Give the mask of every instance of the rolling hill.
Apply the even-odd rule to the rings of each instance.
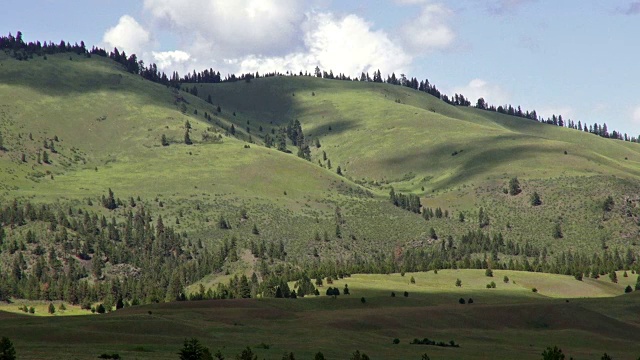
[[[217,84],[182,84],[182,91],[140,78],[109,58],[63,53],[21,61],[0,53],[0,131],[5,149],[0,152],[0,195],[4,208],[15,199],[74,213],[73,207],[113,220],[114,226],[124,232],[126,215],[137,201],[155,218],[160,215],[191,246],[198,244],[212,251],[229,241],[238,243],[237,252],[252,251],[212,273],[250,273],[274,266],[315,267],[327,272],[349,263],[352,270],[388,272],[411,266],[405,259],[419,255],[415,270],[451,265],[468,257],[472,263],[479,259],[503,266],[515,260],[519,268],[527,261],[545,271],[574,272],[559,261],[573,255],[582,256],[581,269],[603,274],[614,268],[635,266],[639,248],[637,193],[640,176],[640,148],[639,144],[600,138],[591,134],[473,108],[452,106],[428,94],[389,84],[341,81],[299,76],[280,76]],[[273,137],[294,120],[299,121],[310,149],[310,162],[296,156],[297,148],[287,139],[288,153],[264,146],[266,133]],[[441,209],[448,215],[429,219],[392,205],[388,194],[392,188],[398,193],[419,195],[424,208]],[[29,231],[37,232],[45,245],[66,253],[60,244],[51,243],[44,222],[5,228],[9,241],[24,242]],[[490,219],[482,231],[488,238],[503,237],[497,246],[485,245],[474,249],[462,237],[479,230],[478,219],[480,208]],[[275,266],[253,250],[259,244],[284,247]],[[99,203],[111,188],[121,204],[114,210],[106,209]],[[513,176],[519,179],[523,191],[515,197],[504,192]],[[542,205],[533,207],[529,200],[534,191],[540,194]],[[16,255],[2,251],[6,271]],[[615,203],[605,212],[602,203],[610,195]],[[28,257],[23,267],[28,272],[36,260]],[[437,263],[428,254],[440,251]],[[194,145],[184,144],[187,131]],[[219,226],[222,218],[226,219],[229,228]],[[442,252],[463,247],[464,252]],[[594,253],[601,259],[591,262]]]

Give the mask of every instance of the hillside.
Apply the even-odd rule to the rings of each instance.
[[[72,263],[84,268],[89,285],[119,278],[124,264],[153,278],[157,286],[178,291],[206,275],[215,279],[209,286],[233,280],[233,275],[257,275],[258,280],[298,277],[301,269],[336,276],[352,272],[384,272],[452,267],[495,267],[598,276],[615,269],[637,267],[640,210],[636,191],[640,182],[640,145],[471,108],[451,106],[427,94],[398,86],[302,77],[274,77],[219,84],[182,84],[182,91],[142,79],[108,58],[64,53],[21,61],[0,53],[0,128],[4,149],[0,153],[0,206],[4,216],[0,274],[21,274],[17,280],[8,275],[3,278],[8,290],[14,280],[34,297],[42,296],[27,279],[38,266],[38,256],[47,253],[67,272]],[[312,161],[301,159],[292,139],[285,140],[288,153],[264,146],[266,133],[276,138],[279,129],[299,120]],[[444,210],[448,216],[429,218],[395,207],[388,199],[392,186],[397,193],[418,195],[425,208]],[[519,178],[523,192],[514,196],[503,193],[512,177]],[[133,292],[148,302],[166,297],[138,289]],[[116,196],[113,209],[102,206],[110,188]],[[477,223],[481,207],[490,220],[481,230]],[[45,284],[48,276],[65,286],[52,269],[38,279]],[[540,194],[542,205],[533,207],[529,200],[534,191]],[[139,229],[132,231],[134,214],[140,214]],[[614,202],[606,212],[602,207],[608,195]],[[25,221],[13,222],[20,213],[31,214]],[[184,144],[187,131],[193,145]],[[158,228],[172,226],[166,234]],[[195,86],[198,96],[189,93]]]

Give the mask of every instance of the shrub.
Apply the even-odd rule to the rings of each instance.
[[[625,288],[625,293],[629,293],[633,291],[632,287],[629,285]]]
[[[485,276],[489,277],[493,277],[493,273],[492,269],[488,268],[485,271]]]
[[[96,312],[99,314],[104,314],[106,311],[105,307],[102,303],[100,304],[96,307]]]
[[[362,296],[360,301],[362,301],[360,302],[364,304],[365,302],[366,304],[366,299],[363,297]]]
[[[212,359],[211,353],[208,348],[204,346],[195,338],[185,339],[184,341],[183,348],[179,351],[178,355],[180,360],[203,359]],[[247,359],[253,359],[251,356]],[[243,356],[241,359],[245,359]]]
[[[35,313],[35,309],[32,305],[29,309],[29,313],[33,314]]]
[[[56,310],[54,305],[52,304],[54,303],[50,303],[48,309],[48,313],[50,314],[54,314]]]
[[[414,277],[412,276],[411,275],[410,282],[411,284],[415,284],[415,282],[416,282]]]
[[[533,289],[532,287],[532,292],[537,293],[538,291],[538,289],[534,287]]]
[[[395,292],[391,292],[391,297],[395,297],[396,296]]]
[[[460,304],[465,304],[466,303],[464,298],[460,298],[459,301]]]
[[[7,360],[15,360],[16,358],[16,352],[12,343],[7,337],[2,337],[0,340],[0,359]]]
[[[456,288],[457,287],[461,287],[462,285],[462,283],[460,279],[458,278],[455,283]]]
[[[469,298],[467,302],[468,304],[472,304],[474,302],[472,298]]]
[[[400,342],[401,341],[397,338],[396,338],[394,339],[393,340],[393,344],[399,344]]]
[[[406,290],[404,293],[404,297],[408,297],[409,295],[409,294]]]
[[[509,281],[509,277],[505,275],[503,279],[504,284],[505,283],[508,283]]]

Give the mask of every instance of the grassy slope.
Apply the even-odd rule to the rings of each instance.
[[[377,275],[361,275],[335,282],[334,286],[343,287],[347,281],[352,294],[334,299],[324,296],[293,300],[279,299],[211,301],[163,304],[125,309],[108,315],[80,317],[38,317],[0,313],[0,335],[10,333],[22,359],[47,359],[61,356],[83,359],[94,358],[102,353],[118,353],[125,358],[152,359],[172,359],[185,337],[196,337],[212,349],[221,349],[225,357],[231,357],[247,345],[270,344],[270,350],[253,348],[261,358],[279,359],[284,351],[293,351],[297,358],[311,358],[315,352],[322,351],[328,359],[339,359],[359,348],[375,359],[419,359],[424,352],[437,359],[484,359],[490,352],[496,358],[509,358],[516,351],[522,359],[538,359],[545,346],[558,345],[568,354],[578,358],[599,358],[605,351],[615,358],[635,358],[640,352],[637,321],[634,315],[637,310],[637,293],[605,299],[577,299],[587,293],[597,296],[613,296],[621,293],[624,285],[635,280],[635,275],[622,279],[620,284],[611,284],[603,280],[580,282],[566,276],[496,271],[494,277],[498,284],[496,289],[485,289],[487,278],[482,270],[442,270],[438,274],[428,273]],[[454,340],[462,346],[456,349],[409,345],[411,339],[424,337],[444,341]],[[458,305],[458,297],[475,299],[472,305]],[[456,277],[463,281],[462,289],[454,286]],[[501,277],[506,274],[510,277],[510,284],[504,284]],[[533,284],[541,290],[537,295],[529,290]],[[398,346],[391,343],[394,337],[402,340]],[[416,277],[416,284],[409,284],[410,275]],[[389,296],[392,290],[398,294],[394,299]],[[409,298],[400,295],[409,290]],[[360,302],[361,296],[366,298],[365,305]]]
[[[640,145],[606,139],[589,134],[471,108],[452,107],[431,96],[398,86],[370,83],[358,83],[302,77],[257,79],[251,82],[197,85],[199,97],[205,98],[210,95],[214,104],[220,104],[224,111],[237,113],[231,120],[244,129],[248,125],[254,137],[260,126],[267,132],[294,119],[299,119],[308,138],[319,138],[323,147],[314,150],[314,161],[321,160],[324,150],[335,169],[339,165],[346,170],[347,177],[364,184],[381,196],[386,196],[391,184],[398,190],[420,194],[426,206],[447,208],[456,218],[458,212],[464,212],[468,221],[475,223],[478,206],[484,206],[492,218],[490,231],[501,231],[513,241],[525,241],[552,249],[597,250],[602,240],[627,247],[639,243],[636,204],[632,204],[635,218],[626,218],[624,200],[637,198],[636,191],[640,169]],[[430,223],[439,233],[458,236],[474,227],[474,223],[463,225],[455,221],[437,220]],[[501,194],[512,176],[519,176],[524,192],[515,198]],[[604,217],[599,205],[608,194],[618,203],[613,216]],[[534,191],[542,195],[543,206],[534,208],[529,205],[529,197]],[[560,242],[551,237],[556,222],[561,222],[565,237]]]

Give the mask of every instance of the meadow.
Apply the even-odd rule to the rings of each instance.
[[[124,359],[175,359],[184,339],[195,337],[213,351],[219,350],[229,359],[249,345],[261,359],[280,359],[284,352],[293,352],[297,359],[311,359],[319,350],[328,359],[347,359],[356,349],[375,359],[420,359],[425,352],[433,359],[509,359],[517,352],[522,359],[541,359],[540,353],[548,346],[558,345],[567,354],[579,359],[598,359],[605,351],[615,359],[636,358],[640,353],[637,316],[638,293],[621,295],[626,285],[635,283],[636,273],[625,278],[620,272],[620,283],[614,284],[605,279],[578,281],[568,276],[495,270],[491,279],[481,270],[442,270],[438,272],[379,275],[354,275],[325,286],[343,288],[347,283],[351,294],[335,297],[323,295],[292,299],[240,299],[165,303],[127,308],[102,315],[70,316],[40,316],[4,313],[9,305],[1,307],[0,335],[12,337],[20,359],[90,359],[104,353],[117,353]],[[415,338],[448,342],[453,339],[460,347],[454,348],[408,344]],[[473,299],[473,303],[459,304],[459,298]],[[486,289],[486,283],[496,281],[496,288]],[[462,287],[454,286],[457,279],[462,281]],[[503,281],[504,275],[509,277],[508,284]],[[531,291],[532,286],[539,289],[537,293]]]

